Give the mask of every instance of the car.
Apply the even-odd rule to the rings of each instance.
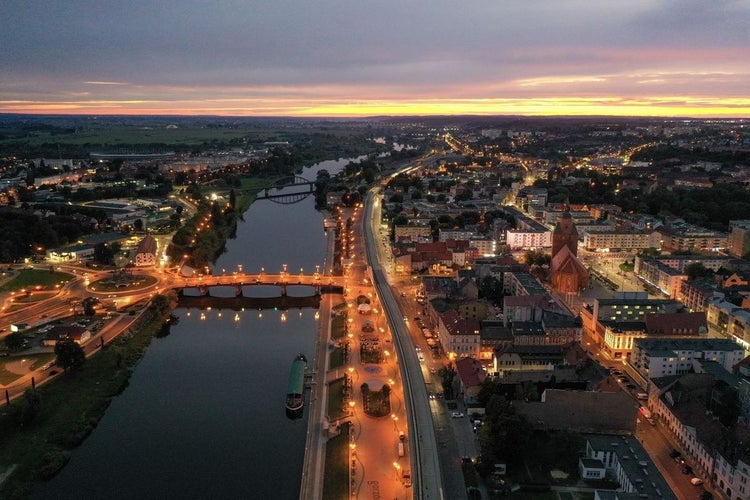
[[[690,481],[692,485],[697,486],[699,486],[703,484],[703,480],[697,477],[693,477]]]
[[[405,435],[403,431],[400,431],[399,434],[399,439],[400,441],[404,441],[405,439]]]
[[[676,449],[672,449],[669,454],[669,457],[673,459],[677,458],[677,457],[681,456],[680,451],[679,453]]]
[[[452,418],[463,418],[464,416],[465,415],[461,412],[452,412],[451,415]]]
[[[677,463],[683,465],[686,463],[684,458],[680,455],[676,457],[675,456],[674,461]]]
[[[626,383],[625,385],[628,389],[632,389],[631,390],[636,388],[636,386],[634,384],[630,383]]]
[[[684,474],[692,474],[692,468],[688,465],[686,465],[682,467],[681,472]]]

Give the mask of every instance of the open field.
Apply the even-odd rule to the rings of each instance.
[[[25,289],[27,290],[39,287],[39,289],[50,289],[54,288],[59,284],[66,282],[73,278],[72,274],[47,270],[27,269],[22,269],[10,280],[0,287],[0,292],[4,292],[19,291]]]

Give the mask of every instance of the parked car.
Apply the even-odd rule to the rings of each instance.
[[[681,472],[684,474],[692,474],[693,470],[692,469],[689,465],[686,465],[682,467]]]
[[[694,486],[699,486],[703,484],[703,480],[697,477],[693,477],[691,480],[691,484],[696,485]]]
[[[674,459],[680,456],[681,454],[677,450],[673,449],[672,449],[669,454],[670,458]]]
[[[464,416],[465,415],[461,412],[452,412],[451,415],[452,418],[463,418]]]

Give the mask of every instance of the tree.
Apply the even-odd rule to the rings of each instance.
[[[85,362],[85,354],[82,347],[74,341],[69,339],[57,341],[54,351],[57,357],[56,364],[63,367],[64,371],[80,368]]]
[[[705,267],[702,263],[698,262],[693,263],[689,264],[685,267],[685,273],[689,280],[694,280],[700,278],[710,277],[714,274],[712,270]]]
[[[171,311],[172,307],[172,299],[167,295],[162,294],[158,294],[153,297],[151,303],[151,307],[155,312],[161,316],[164,316]]]
[[[83,310],[85,315],[90,317],[96,314],[95,306],[99,303],[99,299],[92,297],[86,297],[82,302]]]
[[[25,389],[21,412],[21,422],[23,426],[30,424],[38,416],[41,411],[41,398],[38,392],[32,389]]]
[[[4,340],[5,344],[9,351],[17,351],[21,349],[25,344],[25,340],[21,332],[12,332],[6,336]]]
[[[479,290],[480,296],[488,300],[494,304],[497,304],[501,302],[504,296],[502,284],[495,276],[488,274],[479,281]]]

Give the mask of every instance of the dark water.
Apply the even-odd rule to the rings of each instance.
[[[284,400],[290,365],[299,351],[312,357],[317,327],[314,309],[282,311],[205,311],[177,309],[179,324],[172,327],[169,337],[154,339],[135,371],[125,392],[114,400],[99,425],[57,477],[35,490],[34,498],[74,499],[217,498],[297,499],[299,495],[308,415],[296,421],[285,417]],[[314,210],[311,197],[295,205],[281,205],[268,201],[254,203],[238,226],[237,239],[228,241],[227,252],[216,262],[214,273],[232,273],[241,263],[244,271],[277,273],[285,263],[290,273],[314,272],[316,263],[322,267],[326,252],[322,215]],[[334,174],[349,160],[319,164]],[[315,179],[316,167],[304,171],[306,178]]]

